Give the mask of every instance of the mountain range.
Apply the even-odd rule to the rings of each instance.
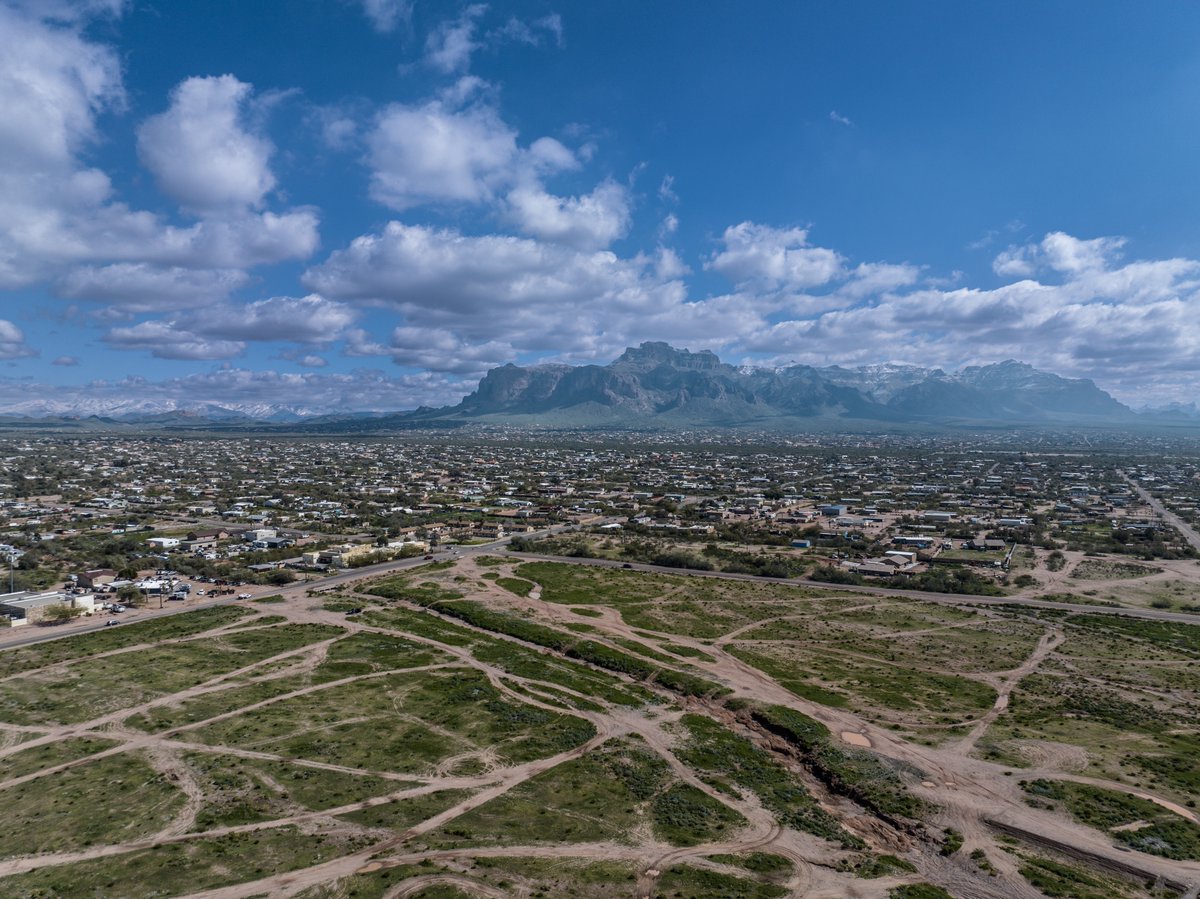
[[[890,422],[989,422],[1006,423],[1119,422],[1137,419],[1135,413],[1088,380],[1063,378],[1012,360],[991,365],[969,367],[955,373],[904,365],[878,365],[859,368],[792,366],[772,368],[738,367],[724,363],[711,351],[692,352],[655,341],[628,349],[609,365],[547,364],[523,367],[510,364],[488,371],[474,392],[453,407],[414,413],[417,418],[455,420],[477,419],[562,425],[649,424],[664,426],[781,426],[815,419]]]
[[[471,422],[564,428],[597,427],[677,428],[730,427],[807,430],[835,428],[849,423],[918,426],[1009,425],[1130,425],[1195,420],[1183,410],[1136,413],[1087,379],[1067,379],[1012,360],[950,372],[910,365],[885,364],[852,368],[797,365],[770,368],[729,365],[707,350],[693,352],[656,341],[629,348],[610,364],[573,366],[559,363],[518,366],[511,363],[488,371],[475,390],[455,406],[402,412],[325,415],[299,407],[198,403],[59,404],[38,409],[32,403],[0,411],[9,421],[70,420],[115,426],[132,425],[185,428],[266,426],[281,429],[322,432],[361,432],[461,426]]]

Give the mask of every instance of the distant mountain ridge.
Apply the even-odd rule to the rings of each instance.
[[[507,364],[488,371],[471,394],[453,406],[392,412],[338,412],[265,402],[239,404],[198,401],[89,399],[77,402],[31,400],[0,410],[0,423],[14,428],[52,422],[67,427],[159,428],[173,430],[288,430],[319,433],[369,433],[399,429],[457,427],[477,423],[548,427],[833,429],[858,422],[863,426],[1058,425],[1132,425],[1189,419],[1195,408],[1137,414],[1088,380],[1064,378],[1013,360],[948,373],[940,369],[888,363],[854,368],[793,365],[773,368],[729,365],[708,349],[694,352],[659,341],[629,348],[607,365],[548,363],[525,366]]]
[[[609,365],[546,364],[524,367],[510,364],[488,371],[476,390],[456,406],[422,413],[422,418],[511,420],[519,422],[542,418],[557,425],[654,424],[669,426],[740,426],[801,419],[856,419],[885,422],[943,422],[956,421],[1036,423],[1134,420],[1136,414],[1087,379],[1066,379],[1011,360],[991,365],[969,367],[955,373],[904,365],[879,365],[860,368],[793,366],[778,368],[737,367],[724,363],[711,351],[693,352],[650,341],[626,351]]]
[[[192,402],[173,400],[94,398],[70,400],[29,400],[9,405],[0,411],[0,417],[32,419],[56,418],[67,419],[97,418],[117,422],[141,423],[179,421],[243,421],[288,422],[310,417],[313,413],[300,407],[266,403],[226,404],[201,401]]]

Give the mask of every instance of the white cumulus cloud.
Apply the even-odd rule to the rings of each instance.
[[[424,203],[464,202],[476,203],[491,200],[496,189],[511,180],[513,166],[518,154],[516,135],[490,106],[479,104],[456,110],[438,99],[420,106],[393,104],[385,108],[378,117],[375,129],[368,139],[372,198],[398,211]]]
[[[425,60],[428,65],[436,70],[446,74],[466,71],[469,67],[472,53],[482,45],[475,38],[478,20],[487,9],[486,5],[474,4],[467,7],[457,19],[441,23],[427,38],[425,47],[426,53]]]
[[[809,245],[807,230],[798,228],[779,229],[747,221],[726,229],[721,239],[723,247],[711,257],[706,267],[725,275],[738,285],[767,290],[802,290],[824,285],[845,275],[845,260],[835,250]]]
[[[18,327],[8,320],[0,319],[0,359],[14,359],[39,355],[38,353],[27,344],[24,334]]]
[[[169,322],[159,321],[146,321],[133,326],[116,328],[108,332],[103,339],[114,348],[147,350],[157,358],[177,360],[220,360],[232,358],[244,352],[245,344],[239,341],[214,340],[182,329]]]
[[[231,75],[189,78],[174,89],[168,110],[147,120],[138,131],[138,150],[144,164],[153,172],[161,189],[186,207],[203,213],[258,206],[276,183],[268,163],[274,148],[268,140],[245,129],[244,110],[253,88]]]
[[[614,182],[605,180],[589,194],[576,197],[559,197],[548,193],[540,187],[517,187],[507,195],[508,216],[520,231],[538,238],[567,244],[580,249],[595,249],[607,246],[627,233],[631,222],[631,205],[628,189]]]
[[[407,23],[411,20],[412,10],[412,3],[407,0],[360,0],[363,12],[376,31],[384,33],[393,31],[401,24]]]
[[[107,302],[124,311],[137,312],[171,310],[184,305],[206,305],[223,300],[247,282],[248,276],[242,271],[234,269],[191,269],[174,266],[156,266],[145,263],[117,263],[105,266],[82,266],[71,270],[56,285],[57,293],[66,297]]]

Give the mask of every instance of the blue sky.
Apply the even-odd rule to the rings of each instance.
[[[716,351],[730,362],[862,365],[891,361],[955,368],[1014,357],[1067,376],[1089,377],[1133,405],[1195,400],[1200,376],[1200,176],[1200,7],[1127,2],[891,3],[435,3],[418,0],[204,0],[0,0],[0,408],[14,410],[206,403],[334,410],[403,408],[456,401],[492,365],[548,359],[603,362],[647,338]]]

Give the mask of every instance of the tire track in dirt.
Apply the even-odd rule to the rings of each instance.
[[[1053,628],[1045,633],[1029,657],[1017,668],[1004,674],[996,699],[991,710],[986,713],[963,739],[949,749],[962,755],[969,754],[994,721],[1007,709],[1012,692],[1024,678],[1032,674],[1049,655],[1062,645],[1064,634],[1060,628]]]

